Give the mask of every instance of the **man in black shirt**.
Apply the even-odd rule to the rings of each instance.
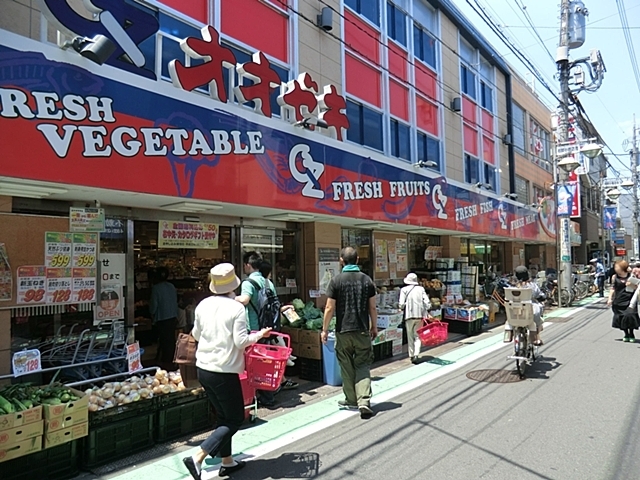
[[[326,292],[328,298],[325,309],[322,336],[323,343],[327,343],[328,327],[331,320],[336,315],[336,354],[341,370],[345,400],[338,402],[343,409],[358,409],[362,418],[370,418],[373,413],[370,406],[371,391],[370,365],[373,360],[372,339],[377,336],[376,288],[371,278],[359,270],[357,251],[351,247],[347,247],[342,250],[340,259],[343,266],[342,272],[331,280]]]

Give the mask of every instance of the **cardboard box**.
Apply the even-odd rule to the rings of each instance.
[[[391,340],[395,341],[398,340],[402,341],[403,331],[401,328],[388,328],[390,329],[386,329],[386,338],[388,341]]]
[[[386,330],[380,330],[375,338],[374,340],[373,338],[372,344],[375,345],[382,343],[384,343],[386,340]]]
[[[84,423],[78,424],[65,429],[55,431],[46,433],[44,437],[44,443],[43,447],[44,449],[48,448],[69,442],[73,440],[87,436],[89,428],[88,421]]]
[[[0,415],[0,432],[6,430],[28,424],[34,423],[42,420],[43,414],[43,409],[41,405],[27,410],[4,415]]]
[[[70,389],[75,396],[79,397],[79,400],[58,405],[50,405],[44,404],[43,407],[44,419],[49,420],[55,418],[60,417],[74,413],[79,410],[88,409],[89,397],[82,392],[74,389]]]
[[[5,448],[8,446],[14,445],[34,437],[42,436],[44,427],[43,421],[39,421],[31,424],[24,425],[11,429],[0,432],[0,448]]]
[[[298,344],[296,350],[294,351],[294,355],[301,358],[320,360],[322,359],[322,347],[319,345],[301,344]]]
[[[399,343],[401,344],[393,344],[392,349],[392,354],[393,356],[400,355],[403,353],[403,346],[401,342]]]
[[[403,317],[403,313],[396,313],[392,314],[378,314],[377,321],[377,327],[386,329],[393,328],[397,327],[402,321]]]
[[[0,446],[0,463],[6,461],[33,453],[42,450],[43,446],[43,436],[36,436],[12,445]]]
[[[88,422],[88,409],[81,409],[67,415],[49,420],[45,420],[44,424],[45,426],[45,433],[53,432],[71,427],[71,426],[83,423]]]
[[[297,343],[299,343],[299,333],[301,332],[301,328],[284,327],[284,325],[281,329],[281,333],[288,335],[289,335],[292,344]]]
[[[457,315],[458,309],[454,307],[444,307],[443,310],[443,315],[444,319],[451,320],[457,320]]]
[[[302,345],[312,345],[316,346],[316,345],[320,347],[322,345],[321,338],[321,332],[316,330],[303,330],[301,329],[298,336],[298,342]]]

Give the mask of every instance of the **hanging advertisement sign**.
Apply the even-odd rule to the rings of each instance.
[[[340,250],[337,248],[318,248],[319,270],[319,290],[321,294],[325,294],[329,284],[333,277],[340,273],[340,264],[339,260],[340,256]]]
[[[124,286],[126,283],[126,254],[100,254],[101,269],[100,292],[94,313],[94,324],[106,321],[120,320],[124,318]]]
[[[46,304],[62,304],[72,302],[72,289],[73,283],[72,268],[46,268]]]
[[[94,233],[73,233],[72,266],[75,268],[94,268],[96,265],[96,259],[98,235]]]
[[[133,373],[137,371],[142,369],[139,343],[135,341],[135,343],[127,346],[127,354],[128,372]]]
[[[105,218],[104,209],[100,208],[77,208],[71,207],[69,217],[69,230],[72,232],[103,232],[105,229]]]
[[[45,266],[53,268],[64,268],[71,267],[73,242],[73,236],[71,233],[51,232],[45,232]]]
[[[557,214],[560,216],[568,216],[572,218],[578,218],[581,216],[580,193],[580,185],[579,181],[568,181],[557,187],[557,193],[558,205]]]
[[[7,251],[4,243],[0,243],[0,301],[9,301],[12,299],[13,279]]]
[[[617,207],[616,205],[610,206],[604,207],[603,212],[603,228],[606,230],[616,230]]]
[[[22,266],[17,268],[17,304],[43,304],[46,302],[45,293],[47,279],[46,272],[46,267],[42,266]]]
[[[72,296],[73,302],[82,303],[91,303],[96,301],[96,268],[72,268],[72,275],[73,280],[72,291]]]
[[[12,361],[13,373],[15,377],[38,372],[42,369],[41,360],[41,352],[37,349],[31,349],[17,352],[13,354]]]
[[[161,221],[158,234],[158,248],[175,248],[198,249],[218,249],[219,229],[217,224],[204,223],[184,222]]]

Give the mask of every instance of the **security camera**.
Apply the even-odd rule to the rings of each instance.
[[[82,56],[100,65],[107,61],[109,57],[113,54],[117,47],[110,39],[103,35],[96,35],[92,38],[80,37],[75,37],[71,43],[67,43],[63,48],[71,47]]]
[[[329,7],[325,7],[321,9],[321,14],[317,15],[317,26],[328,32],[333,29],[333,10]]]

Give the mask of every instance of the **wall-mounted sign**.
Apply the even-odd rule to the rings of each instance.
[[[71,233],[53,232],[45,232],[45,266],[53,268],[66,268],[71,266],[72,259],[73,237]]]
[[[158,234],[158,248],[176,248],[199,249],[218,249],[219,229],[218,224],[185,222],[161,221]]]
[[[17,270],[17,304],[42,304],[46,302],[45,294],[46,282],[47,282],[46,267],[42,266],[20,266]]]
[[[5,244],[0,242],[0,301],[10,301],[12,297],[13,280],[11,268],[9,263],[9,259]]]
[[[104,209],[100,208],[75,208],[71,207],[69,216],[70,222],[70,232],[103,232],[105,229],[105,218]]]
[[[12,361],[13,373],[16,377],[38,372],[42,369],[41,362],[41,352],[37,349],[31,349],[17,352],[13,354]]]

